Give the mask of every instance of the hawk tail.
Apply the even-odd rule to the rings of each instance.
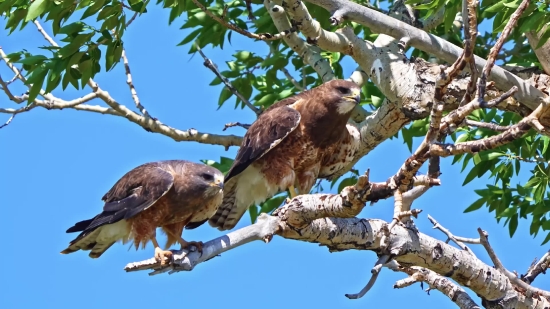
[[[233,178],[225,184],[224,194],[222,203],[219,207],[214,215],[209,219],[209,223],[212,227],[216,227],[219,231],[228,230],[234,228],[242,216],[247,210],[249,205],[240,205],[237,200],[236,196],[237,182],[235,178]]]
[[[69,254],[81,250],[87,251],[92,250],[88,255],[92,258],[98,258],[117,241],[123,239],[123,240],[127,238],[129,232],[126,220],[122,220],[114,223],[102,225],[91,229],[86,229],[73,240],[72,240],[67,248],[60,252],[62,254]]]

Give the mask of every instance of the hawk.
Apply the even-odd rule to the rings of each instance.
[[[249,206],[255,203],[261,203],[278,193],[288,189],[291,197],[297,196],[296,189],[303,194],[309,192],[318,177],[330,177],[335,167],[344,163],[335,161],[346,148],[344,143],[351,143],[352,139],[346,127],[347,122],[354,108],[360,102],[360,87],[354,83],[344,80],[332,80],[310,90],[278,102],[267,108],[247,130],[232,166],[225,176],[225,186],[223,203],[209,220],[210,225],[221,230],[233,229]],[[348,155],[344,160],[351,160]]]
[[[165,251],[160,248],[156,238],[156,228],[160,226],[167,236],[166,249],[177,242],[184,248],[194,245],[202,252],[202,242],[187,241],[182,238],[183,229],[194,229],[206,222],[216,211],[223,198],[223,174],[215,168],[205,165],[183,160],[168,160],[143,164],[126,173],[102,198],[105,203],[102,212],[91,219],[78,222],[66,231],[68,233],[81,232],[61,254],[66,254],[82,250],[91,250],[89,257],[98,258],[110,247],[119,240],[126,244],[131,239],[137,251],[140,243],[143,249],[150,239],[155,249],[155,258],[164,264],[164,257],[171,257],[171,251]]]

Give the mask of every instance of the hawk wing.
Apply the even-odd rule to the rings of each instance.
[[[250,126],[245,135],[232,166],[226,175],[224,180],[225,186],[223,200],[222,204],[218,208],[216,212],[209,220],[209,224],[221,230],[225,230],[234,227],[242,215],[248,208],[248,204],[237,203],[236,194],[238,178],[230,180],[241,173],[254,162],[258,160],[276,146],[298,127],[301,119],[300,113],[296,110],[288,106],[289,105],[296,102],[296,100],[284,100],[276,103],[261,114],[255,122]]]
[[[300,122],[301,116],[299,112],[287,106],[292,103],[280,104],[284,100],[277,103],[279,105],[274,108],[270,108],[265,111],[258,118],[247,130],[232,166],[226,175],[224,182],[236,176],[246,169],[250,164],[259,159],[269,151],[279,144],[285,138],[296,129]]]

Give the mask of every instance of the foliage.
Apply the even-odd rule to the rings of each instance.
[[[8,54],[10,61],[21,64],[25,73],[27,85],[32,85],[28,95],[29,104],[38,96],[41,88],[49,93],[60,87],[64,90],[69,86],[79,89],[98,73],[110,71],[120,62],[125,31],[134,18],[147,13],[147,6],[158,5],[170,11],[168,24],[179,23],[182,29],[189,29],[190,33],[181,39],[180,46],[189,46],[189,53],[196,53],[195,41],[200,48],[207,46],[223,49],[226,43],[231,44],[232,32],[211,18],[196,5],[195,1],[205,6],[214,14],[245,30],[257,33],[277,33],[276,29],[261,1],[252,1],[254,21],[248,20],[247,6],[244,0],[158,0],[152,4],[150,0],[104,0],[58,1],[42,0],[27,1],[19,0],[2,0],[0,4],[0,13],[6,18],[6,27],[10,34],[27,26],[29,22],[39,19],[52,25],[53,33],[62,37],[60,46],[41,46],[43,52],[34,54],[24,50]],[[485,206],[509,227],[510,236],[516,231],[519,218],[532,217],[530,233],[535,235],[541,230],[550,231],[550,222],[546,216],[550,206],[549,179],[550,173],[549,137],[531,134],[505,147],[473,155],[467,154],[454,157],[453,164],[462,163],[462,170],[465,174],[464,186],[475,178],[487,177],[495,181],[484,189],[475,190],[480,197],[464,211],[473,211]],[[267,57],[243,50],[233,54],[221,72],[247,100],[257,107],[266,108],[277,101],[320,84],[321,80],[311,67],[307,66],[295,52],[279,41],[260,43],[267,44],[271,51]],[[531,48],[524,44],[522,34],[529,31],[538,31],[550,23],[548,2],[532,2],[508,40],[512,48],[504,50],[507,65],[541,66]],[[477,38],[475,54],[486,58],[489,49],[519,3],[519,0],[484,0],[479,7],[478,23],[492,23],[492,32],[480,34]],[[462,45],[461,32],[454,29],[455,16],[461,9],[461,0],[408,0],[419,12],[418,18],[423,19],[435,15],[440,10],[444,10],[444,22],[430,32],[457,45]],[[470,115],[471,120],[490,122],[505,126],[519,121],[518,114],[480,109]],[[415,121],[401,130],[402,138],[412,152],[413,142],[426,134],[429,123],[427,118]],[[363,105],[370,111],[376,110],[384,99],[384,94],[369,80],[363,87]],[[450,137],[454,141],[478,140],[496,133],[482,128],[461,128]],[[250,208],[250,220],[254,221],[259,213],[272,211],[282,203],[287,195],[281,194],[259,205]],[[323,52],[322,56],[329,60],[337,78],[345,78],[342,64],[347,57],[338,53]],[[310,12],[324,29],[336,30],[329,22],[329,13],[320,7],[306,4]],[[233,104],[235,108],[246,108],[245,103],[224,87],[220,92],[218,105]],[[376,37],[367,27],[351,22],[345,22],[356,34],[370,40]],[[529,181],[524,184],[515,184],[513,177],[519,175],[522,165],[528,165],[532,169]],[[357,181],[357,172],[332,181],[331,188],[338,184],[338,190]],[[233,159],[221,157],[219,161],[207,160],[203,161],[226,173]],[[414,57],[429,59],[429,54],[413,48],[410,53]],[[284,76],[285,69],[296,77],[296,84]],[[393,1],[379,1],[383,9],[391,8]],[[550,26],[544,31],[542,43],[550,37]],[[218,85],[222,82],[217,76],[209,85]],[[356,1],[365,5],[373,5],[365,1]]]

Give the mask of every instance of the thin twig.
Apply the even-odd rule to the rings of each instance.
[[[10,100],[15,101],[15,97],[14,96],[9,89],[8,84],[3,80],[1,76],[0,77],[0,84],[2,87],[2,89],[6,94]]]
[[[468,126],[472,126],[481,128],[485,128],[494,131],[499,132],[503,132],[509,129],[511,127],[507,126],[501,126],[497,124],[475,121],[468,119],[464,120]]]
[[[526,297],[532,297],[538,295],[543,296],[549,300],[550,300],[550,292],[546,291],[533,287],[529,285],[525,282],[519,279],[516,275],[505,268],[493,249],[490,245],[488,239],[488,233],[480,228],[477,228],[478,232],[480,236],[481,243],[487,252],[496,269],[500,271],[508,277],[512,284],[526,291]]]
[[[510,33],[516,24],[521,15],[529,4],[529,0],[523,0],[516,10],[510,17],[508,22],[494,46],[492,47],[488,56],[486,64],[483,69],[478,85],[477,93],[477,97],[482,100],[485,96],[487,80],[491,74],[491,70],[493,67],[498,54],[500,51]]]
[[[243,35],[250,38],[259,40],[268,41],[278,40],[283,38],[283,37],[296,32],[297,30],[294,26],[289,29],[273,35],[268,33],[258,34],[252,33],[239,27],[232,23],[226,21],[216,15],[209,10],[201,3],[197,0],[192,0],[195,5],[196,5],[204,12],[210,17],[222,25],[227,28]]]
[[[248,129],[250,126],[250,124],[243,124],[239,122],[230,122],[232,123],[227,123],[222,130],[223,131],[231,127],[235,127],[237,126],[241,127],[245,129]]]
[[[411,285],[417,282],[425,282],[429,285],[429,289],[427,291],[434,288],[441,292],[448,297],[462,309],[481,309],[472,299],[464,289],[449,279],[442,276],[433,271],[423,267],[414,266],[410,267],[404,267],[393,261],[389,262],[384,266],[396,272],[403,272],[409,275],[409,277],[405,279],[399,280],[394,284],[394,288],[403,288]]]
[[[280,69],[288,80],[294,85],[294,87],[300,91],[304,91],[305,90],[298,82],[290,73],[285,67],[284,67]],[[270,49],[269,53],[265,58],[265,59],[269,59],[271,55],[275,54],[276,50],[277,51],[273,45],[272,47],[272,44],[268,42],[266,42]]]
[[[372,276],[371,277],[366,285],[359,293],[353,294],[345,294],[345,296],[349,299],[358,299],[363,297],[374,285],[376,281],[381,269],[383,265],[387,263],[390,258],[390,255],[382,255],[377,261],[371,271]]]
[[[232,85],[230,81],[221,74],[218,69],[216,64],[207,57],[199,46],[195,42],[195,46],[197,50],[204,59],[204,65],[208,68],[219,78],[220,78],[227,88],[235,95],[257,115],[261,115],[261,110],[256,107],[252,104]]]
[[[11,116],[4,124],[0,125],[0,129],[4,128],[5,127],[10,124],[16,115],[17,114],[12,114]]]
[[[33,22],[35,25],[37,29],[41,34],[52,46],[59,47],[59,46],[53,39],[43,28],[38,20],[34,20]]]
[[[137,17],[138,16],[138,12],[135,12],[133,15],[128,21],[125,25],[125,27],[126,29],[129,25],[130,26],[131,23],[134,22],[134,21]]]
[[[445,228],[438,222],[432,217],[428,214],[428,219],[432,222],[433,226],[434,229],[438,229],[442,232],[447,236],[449,240],[451,240],[457,244],[460,248],[466,251],[472,255],[475,256],[475,255],[472,250],[463,243],[456,238],[449,230]]]
[[[521,279],[528,284],[531,284],[536,278],[540,273],[544,274],[546,273],[546,269],[550,266],[550,250],[537,262],[532,264],[528,269],[526,274],[521,276]]]
[[[123,117],[132,122],[138,125],[149,132],[159,133],[172,138],[177,141],[193,141],[206,144],[221,145],[227,149],[231,146],[239,146],[243,137],[232,135],[225,136],[200,132],[194,129],[189,129],[184,131],[173,128],[155,119],[142,116],[117,102],[110,94],[101,88],[91,77],[87,82],[87,84],[93,92],[84,97],[97,97],[104,101],[110,108],[86,105],[76,100],[66,101],[57,98],[50,94],[45,94],[42,89],[40,93],[47,99],[44,101],[36,100],[27,106],[21,109],[0,109],[0,113],[5,113],[14,114],[24,112],[38,106],[48,109],[61,109],[70,107],[77,110],[97,112],[103,114],[109,114]],[[11,63],[0,46],[0,55],[10,68],[24,83],[25,79],[21,74],[19,70]],[[49,42],[57,46],[51,37],[40,27],[40,32],[45,38]],[[29,96],[23,96],[15,99],[16,102]]]
[[[130,89],[131,94],[132,98],[135,103],[136,107],[140,110],[141,114],[145,116],[145,117],[152,118],[148,112],[145,108],[141,103],[136,91],[133,81],[129,64],[125,49],[123,49],[122,52],[121,56],[123,60],[124,65],[127,78],[127,83]]]

